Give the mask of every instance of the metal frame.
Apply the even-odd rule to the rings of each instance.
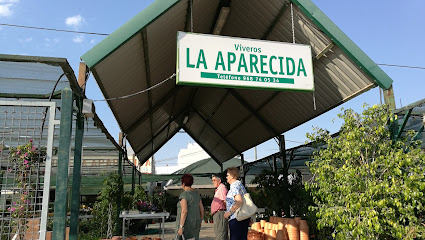
[[[46,152],[45,169],[43,190],[43,194],[42,207],[40,227],[39,234],[40,232],[39,239],[44,240],[46,236],[47,223],[48,211],[49,199],[50,189],[51,167],[51,162],[53,154],[54,128],[55,129],[54,125],[59,124],[59,120],[55,120],[56,108],[56,102],[50,102],[16,101],[4,101],[0,101],[0,106],[16,106],[39,107],[48,107],[50,111],[49,112],[47,147]]]

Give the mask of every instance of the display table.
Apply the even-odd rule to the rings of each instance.
[[[131,214],[120,214],[119,217],[123,219],[122,232],[122,238],[125,239],[125,226],[126,220],[139,219],[162,219],[161,225],[160,225],[162,229],[162,239],[164,239],[164,233],[165,219],[167,216],[168,218],[170,214],[167,212],[160,212],[156,213],[151,213]]]

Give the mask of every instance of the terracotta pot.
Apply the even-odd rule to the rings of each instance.
[[[276,234],[276,240],[287,240],[286,234],[285,234],[284,230],[278,230]]]
[[[114,236],[110,239],[113,240],[120,240],[123,238],[120,236]]]
[[[253,230],[249,231],[247,236],[247,240],[264,240],[264,234],[256,231],[251,231]]]
[[[287,231],[289,240],[299,240],[300,237],[298,225],[294,219],[288,219],[286,226]]]
[[[300,236],[300,240],[309,240],[309,228],[306,220],[300,220],[299,224]]]
[[[274,216],[270,216],[269,221],[271,223],[276,223],[276,217]]]
[[[273,225],[272,227],[272,223],[268,222],[267,221],[266,226],[265,228],[270,229],[272,229]]]
[[[260,220],[261,229],[262,228],[266,227],[265,226],[266,221],[264,220]]]
[[[261,229],[261,225],[260,222],[256,222],[252,224],[251,227],[252,230],[256,230],[256,231]]]
[[[267,229],[264,229],[264,238],[265,240],[269,240],[269,231],[271,230]]]
[[[277,230],[284,230],[286,228],[284,224],[285,223],[279,222],[278,222],[277,226]]]
[[[302,221],[301,217],[294,217],[295,222],[296,220],[296,222],[298,226],[301,219]]]
[[[284,219],[285,218],[280,217],[276,217],[276,224],[280,222],[283,223]]]
[[[276,240],[276,231],[275,230],[272,230],[269,232],[270,240]]]
[[[52,233],[54,232],[50,231],[47,231],[46,234],[46,240],[52,240]]]

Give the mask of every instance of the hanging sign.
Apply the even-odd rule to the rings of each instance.
[[[216,86],[228,88],[247,88],[262,89],[314,91],[313,67],[311,49],[309,45],[286,43],[269,41],[227,37],[212,35],[178,32],[177,41],[177,84],[187,85]]]

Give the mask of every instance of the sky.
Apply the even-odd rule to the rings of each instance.
[[[425,67],[424,56],[425,27],[424,0],[397,1],[393,0],[353,0],[349,1],[333,0],[312,0],[334,23],[376,63],[417,67]],[[0,24],[7,24],[108,34],[113,32],[154,1],[152,0],[101,1],[97,0],[86,1],[76,0],[71,1],[23,0],[0,0]],[[11,54],[67,58],[75,73],[78,74],[78,66],[82,55],[106,37],[101,35],[81,34],[12,27],[0,25],[0,54]],[[364,103],[371,105],[378,104],[382,101],[377,87],[328,112],[285,133],[286,147],[291,148],[306,142],[306,133],[312,131],[313,125],[328,129],[333,133],[338,131],[341,124],[336,115],[341,112],[341,107],[350,108],[360,112]],[[425,98],[425,69],[394,67],[379,65],[394,81],[393,86],[397,108]],[[160,149],[155,156],[157,166],[176,165],[179,150],[186,147],[189,142],[194,142],[186,133],[179,133]],[[111,134],[117,139],[120,130],[108,106],[103,102],[96,102],[96,111]],[[278,151],[278,144],[273,139],[257,146],[257,158],[262,158]],[[95,100],[104,99],[93,77],[89,78],[86,93],[87,97]],[[254,148],[244,152],[245,161],[255,161]]]

